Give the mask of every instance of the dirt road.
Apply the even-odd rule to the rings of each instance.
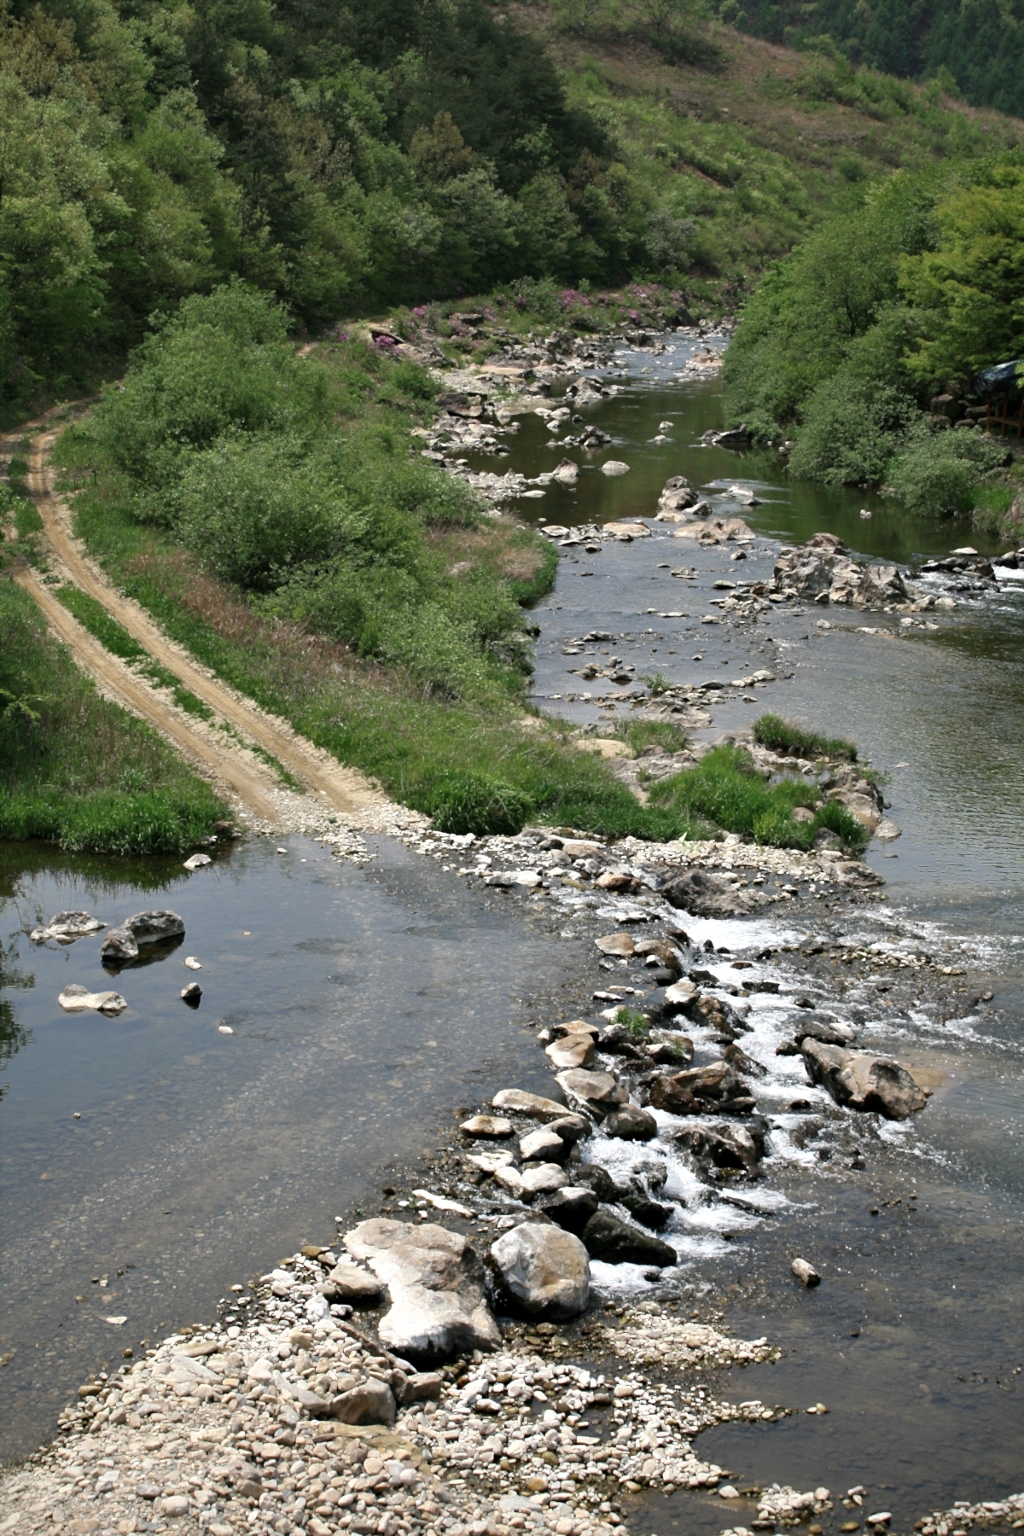
[[[43,430],[31,442],[27,483],[57,560],[67,578],[102,605],[121,626],[223,721],[246,740],[273,757],[316,798],[320,808],[336,811],[351,824],[358,824],[360,812],[384,807],[387,798],[356,770],[346,768],[296,733],[285,721],[271,715],[221,682],[166,636],[139,605],[119,592],[91,560],[71,532],[70,508],[54,491],[50,455],[61,428]],[[147,719],[194,762],[199,770],[226,787],[257,817],[274,825],[279,818],[272,792],[277,780],[245,747],[213,739],[211,728],[174,707],[160,690],[153,688],[93,639],[59,602],[30,567],[22,567],[15,577],[37,602],[51,626],[70,647],[77,661],[107,692]],[[8,435],[8,442],[17,439],[26,429]]]

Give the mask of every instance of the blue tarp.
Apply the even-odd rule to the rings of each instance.
[[[1018,370],[1024,368],[1024,359],[1005,362],[980,372],[976,377],[974,383],[975,394],[982,396],[995,392],[1002,392],[1015,389],[1018,385]]]

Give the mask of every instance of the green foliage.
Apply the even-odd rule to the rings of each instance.
[[[918,345],[908,354],[908,366],[927,384],[956,380],[966,384],[977,370],[1024,355],[1024,308],[1019,297],[1024,288],[1024,165],[1013,162],[992,164],[985,174],[954,190],[937,205],[934,216],[938,234],[935,247],[906,257],[899,263],[902,288],[920,316]]]
[[[636,1009],[623,1005],[615,1010],[614,1023],[623,1025],[631,1036],[635,1039],[641,1039],[645,1037],[650,1025],[650,1020],[647,1015]]]
[[[924,409],[935,389],[969,390],[976,370],[1024,353],[1024,322],[1015,296],[1024,277],[1020,262],[1024,224],[1024,177],[1015,155],[953,170],[904,175],[857,190],[847,211],[834,216],[770,274],[750,303],[725,362],[727,410],[733,419],[743,418],[766,442],[791,437],[790,473],[837,484],[885,485],[915,513],[938,517],[972,510],[980,482],[1001,463],[1002,451],[968,428],[942,433]]]
[[[650,792],[651,802],[705,821],[767,846],[810,848],[821,826],[837,832],[849,847],[858,848],[864,844],[866,834],[846,809],[829,802],[822,803],[815,785],[788,777],[769,784],[756,769],[749,754],[731,746],[716,747],[696,766],[657,784]],[[804,806],[814,811],[813,821],[796,823],[791,816],[796,806]]]
[[[840,758],[853,762],[857,759],[857,744],[841,738],[830,738],[806,729],[775,714],[768,713],[761,716],[754,722],[753,731],[755,740],[774,751],[806,759],[827,758],[831,759]]]
[[[74,586],[64,584],[56,593],[58,599],[89,632],[110,652],[134,667],[153,685],[171,690],[176,704],[187,713],[204,720],[213,719],[213,712],[205,702],[183,686],[177,677],[153,658],[107,611],[100,602]]]
[[[0,710],[0,838],[43,838],[67,849],[122,854],[180,853],[209,835],[214,821],[225,815],[225,806],[149,727],[98,695],[92,684],[77,671],[65,650],[50,638],[32,599],[8,579],[0,578],[0,698],[10,706]]]
[[[930,517],[943,517],[969,513],[975,505],[980,480],[1002,464],[1005,448],[971,430],[935,431],[925,419],[910,433],[890,464],[888,478],[894,492],[914,515]]]
[[[444,770],[430,789],[429,812],[437,829],[448,833],[483,835],[517,835],[526,823],[532,808],[528,799],[511,785],[482,775]]]
[[[974,0],[967,6],[959,0],[921,0],[909,5],[903,0],[881,0],[870,6],[854,0],[743,0],[741,14],[722,17],[770,41],[820,50],[897,76],[931,78],[939,95],[963,96],[974,105],[994,107],[1020,116],[1024,111],[1024,11],[1019,0]]]

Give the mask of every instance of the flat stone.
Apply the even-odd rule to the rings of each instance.
[[[111,1017],[117,1016],[126,1009],[127,1003],[123,996],[115,991],[91,992],[85,987],[76,983],[69,983],[58,996],[58,1003],[64,1011],[73,1012],[96,1011]]]
[[[586,1310],[589,1301],[590,1269],[588,1251],[578,1237],[556,1225],[527,1223],[508,1231],[491,1246],[491,1254],[499,1270],[504,1288],[531,1316],[573,1317]]]
[[[616,1105],[628,1102],[628,1093],[610,1073],[575,1069],[560,1072],[556,1079],[567,1095],[582,1102],[597,1115],[601,1117]]]
[[[460,1125],[460,1130],[466,1134],[477,1138],[498,1139],[507,1138],[513,1134],[513,1124],[507,1118],[478,1113]]]
[[[545,1162],[524,1168],[520,1175],[523,1194],[523,1198],[531,1199],[538,1194],[554,1191],[569,1182],[566,1173],[554,1163]]]
[[[384,1288],[380,1279],[368,1270],[342,1259],[328,1274],[323,1288],[326,1294],[328,1288],[336,1300],[342,1302],[370,1302],[380,1297]]]
[[[532,1161],[557,1163],[563,1161],[569,1149],[562,1137],[548,1127],[544,1127],[532,1132],[521,1138],[519,1145],[520,1154],[524,1162]]]
[[[345,1246],[354,1257],[366,1264],[388,1288],[392,1304],[377,1329],[382,1342],[409,1359],[441,1357],[472,1349],[491,1350],[500,1344],[500,1333],[484,1298],[482,1265],[465,1238],[429,1222],[416,1226],[379,1217],[363,1222],[345,1236]]]
[[[183,867],[187,870],[191,872],[211,864],[212,860],[210,856],[202,853],[195,853],[184,862]]]
[[[566,1106],[555,1101],[523,1090],[513,1089],[500,1090],[492,1100],[492,1107],[507,1110],[541,1120],[558,1119],[566,1114]]]
[[[635,952],[634,940],[626,933],[620,932],[596,938],[595,945],[605,954],[621,958],[631,958]]]
[[[588,1033],[570,1036],[554,1041],[545,1048],[545,1053],[556,1069],[565,1070],[576,1068],[588,1068],[594,1060],[595,1050],[592,1036]]]

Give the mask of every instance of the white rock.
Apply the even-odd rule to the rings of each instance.
[[[117,1016],[128,1006],[124,997],[115,991],[91,992],[81,984],[69,983],[58,996],[58,1003],[66,1012],[80,1012],[91,1010],[100,1012],[107,1016]]]
[[[500,1333],[484,1298],[479,1263],[465,1238],[431,1223],[417,1227],[379,1217],[362,1223],[344,1237],[346,1247],[353,1256],[365,1262],[389,1289],[392,1305],[378,1327],[381,1341],[404,1356],[445,1355],[468,1349],[494,1349],[501,1343]]]
[[[578,1238],[554,1225],[527,1223],[507,1232],[492,1245],[491,1254],[500,1270],[506,1289],[532,1315],[574,1316],[584,1311],[589,1301],[590,1267],[586,1249]]]
[[[202,853],[196,853],[191,856],[184,862],[183,867],[191,872],[211,864],[212,860],[210,856]]]
[[[599,467],[604,475],[613,477],[623,475],[629,472],[630,466],[622,461],[612,459],[607,461]]]

